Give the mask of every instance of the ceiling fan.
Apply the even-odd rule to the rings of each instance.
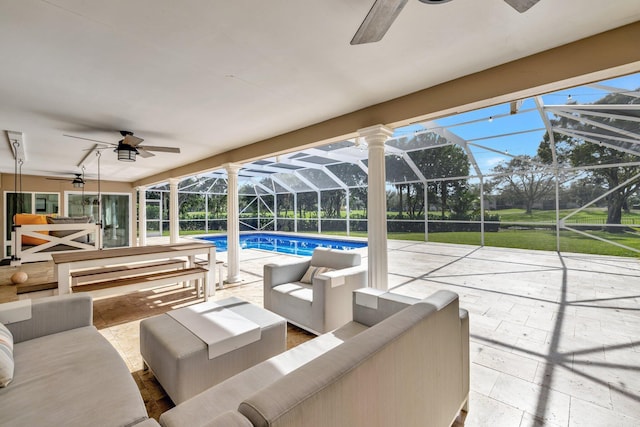
[[[408,0],[375,0],[375,2],[351,41],[351,45],[370,43],[380,41],[406,4]],[[540,0],[503,0],[508,4],[521,13],[526,11],[536,4]],[[418,0],[423,3],[430,4],[439,4],[447,2],[451,0]]]
[[[171,147],[140,145],[144,140],[144,139],[134,136],[133,132],[121,130],[119,133],[123,138],[116,143],[106,142],[78,136],[63,134],[67,137],[90,141],[101,144],[115,147],[114,151],[118,153],[118,160],[132,162],[136,161],[136,154],[146,158],[154,156],[153,152],[180,153],[180,149],[176,147]]]
[[[67,178],[57,178],[49,177],[45,179],[50,180],[55,180],[71,182],[74,188],[83,188],[86,182],[86,181],[83,176],[83,174],[78,173],[74,173],[75,177],[73,179]]]

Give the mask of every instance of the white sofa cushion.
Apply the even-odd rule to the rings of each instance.
[[[13,380],[14,370],[13,347],[13,337],[10,331],[0,322],[0,387],[5,387]]]
[[[135,382],[122,358],[109,342],[92,325],[78,328],[17,343],[14,348],[15,370],[13,383],[9,387],[0,389],[0,426],[85,426],[89,425],[130,426],[147,418],[145,406]]]

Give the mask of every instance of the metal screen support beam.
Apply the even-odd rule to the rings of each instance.
[[[209,222],[208,224],[209,218],[209,211],[208,207],[209,193],[205,193],[204,195],[205,197],[205,233],[208,234],[209,230]]]
[[[429,204],[428,199],[428,187],[427,182],[424,182],[423,186],[424,196],[424,208],[423,206],[425,218],[424,240],[426,242],[428,242],[428,212],[429,212],[428,208]]]
[[[277,198],[278,194],[274,192],[273,197],[273,203],[274,223],[274,231],[278,231],[278,219]]]
[[[346,200],[345,204],[346,212],[346,235],[350,237],[350,191],[348,187],[347,187],[345,191],[346,191]]]
[[[296,232],[297,234],[298,228],[298,209],[297,192],[292,194],[294,194],[294,232]]]
[[[484,202],[484,177],[480,176],[480,218],[481,240],[481,246],[485,246],[485,222],[484,215],[485,211]]]
[[[321,234],[322,229],[321,224],[321,192],[319,189],[317,192],[317,230],[318,234]]]

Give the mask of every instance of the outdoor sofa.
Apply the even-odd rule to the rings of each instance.
[[[6,328],[0,325],[0,349],[2,366],[0,383],[7,383],[7,374],[13,373],[11,382],[0,388],[0,425],[5,426],[157,426],[156,421],[148,418],[145,405],[135,382],[124,361],[113,347],[92,324],[93,305],[91,297],[87,294],[80,293],[0,304],[0,320]],[[13,340],[13,370],[5,365],[11,344]]]
[[[451,425],[461,410],[468,410],[469,382],[469,334],[468,313],[458,308],[458,295],[448,291],[439,291],[422,301],[369,289],[354,291],[352,321],[334,331],[319,336],[237,374],[170,409],[160,417],[160,424],[166,427],[292,426],[368,426],[438,427]]]

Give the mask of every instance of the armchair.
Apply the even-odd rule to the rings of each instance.
[[[282,316],[291,323],[315,334],[322,334],[341,326],[352,320],[352,291],[367,286],[367,266],[361,266],[361,255],[354,252],[323,248],[315,248],[311,258],[287,264],[265,264],[264,269],[264,307],[269,310]],[[330,269],[310,269],[310,267],[324,267]],[[305,275],[310,279],[310,283],[304,283]]]

